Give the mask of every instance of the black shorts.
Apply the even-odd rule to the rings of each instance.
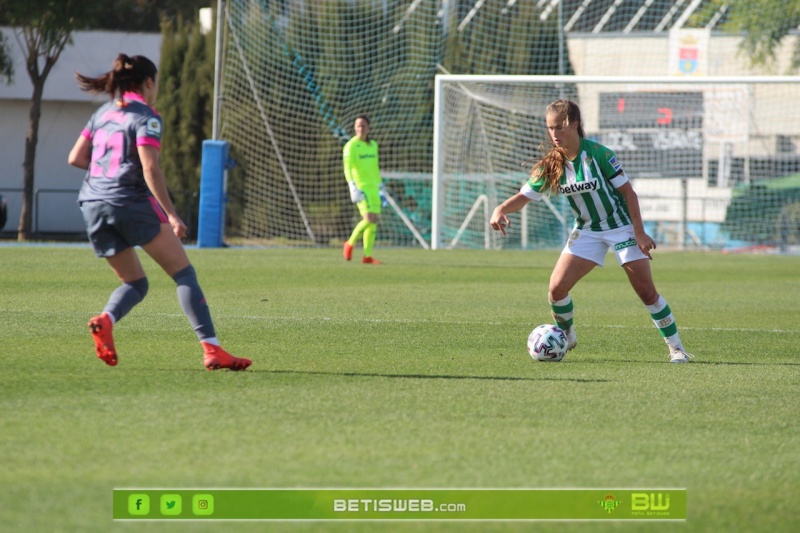
[[[168,221],[163,211],[153,197],[149,199],[131,203],[123,207],[111,205],[103,201],[83,201],[80,206],[87,229],[87,234],[92,244],[97,257],[111,257],[131,247],[145,245],[157,236],[161,229],[161,224]]]

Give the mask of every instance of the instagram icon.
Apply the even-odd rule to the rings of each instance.
[[[192,511],[194,515],[201,516],[208,516],[214,514],[214,499],[212,494],[195,494],[192,498]]]

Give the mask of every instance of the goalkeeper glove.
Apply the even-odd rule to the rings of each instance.
[[[383,183],[380,184],[380,189],[379,194],[382,206],[382,207],[386,207],[388,204],[388,194]]]
[[[353,203],[357,203],[365,199],[364,192],[357,188],[356,184],[352,181],[348,182],[350,192],[351,202]]]

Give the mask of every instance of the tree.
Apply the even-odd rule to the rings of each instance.
[[[153,0],[132,0],[101,3],[87,2],[79,0],[0,0],[0,24],[14,27],[17,41],[24,54],[26,71],[33,85],[25,145],[23,169],[23,195],[17,240],[25,241],[31,238],[36,149],[44,88],[49,73],[58,60],[66,45],[71,42],[71,36],[74,31],[89,28],[122,29],[145,28],[155,20],[156,24],[162,14],[176,16],[184,12],[194,13],[199,6],[207,5],[214,0],[175,0],[160,2]],[[0,74],[10,81],[12,74],[7,45],[4,39],[0,39]]]
[[[160,86],[156,108],[161,113],[165,134],[162,144],[162,167],[176,207],[189,226],[189,237],[196,228],[203,140],[211,136],[214,62],[214,33],[202,34],[198,23],[186,24],[179,20],[175,25],[170,21],[163,22],[162,31],[161,59],[159,68]]]
[[[23,171],[23,199],[18,230],[18,240],[23,241],[30,239],[35,168],[34,168],[41,110],[41,102],[45,83],[50,72],[70,39],[71,33],[80,26],[84,16],[88,15],[89,7],[82,2],[70,0],[28,0],[24,2],[0,1],[0,11],[5,11],[5,18],[14,26],[19,27],[15,31],[15,35],[25,57],[25,69],[33,86],[25,144]]]
[[[159,32],[161,23],[165,19],[174,21],[178,19],[191,20],[195,17],[200,8],[214,6],[217,0],[116,0],[103,2],[94,2],[86,13],[90,18],[84,20],[86,28],[133,32]],[[0,26],[13,25],[12,18],[8,10],[11,5],[24,3],[20,0],[0,0]],[[62,0],[54,0],[47,2],[38,2],[48,8],[52,4],[66,3]]]
[[[741,48],[749,57],[753,64],[767,64],[775,60],[775,51],[784,39],[794,30],[800,26],[800,3],[795,0],[733,0],[714,0],[712,5],[718,9],[727,4],[730,9],[730,15],[723,28],[744,33]],[[790,67],[794,70],[800,68],[800,38],[796,43]]]
[[[11,59],[7,41],[5,35],[0,34],[0,79],[4,78],[8,84],[12,82],[14,73],[13,68],[13,64]]]

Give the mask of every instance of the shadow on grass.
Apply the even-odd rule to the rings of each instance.
[[[404,379],[433,379],[466,380],[509,381],[562,381],[584,383],[605,383],[610,382],[613,380],[601,379],[594,379],[547,377],[526,377],[504,376],[481,376],[459,375],[436,375],[414,374],[391,374],[359,372],[336,372],[314,371],[286,370],[267,370],[265,372],[277,374],[318,375],[331,376],[354,377],[374,377]]]

